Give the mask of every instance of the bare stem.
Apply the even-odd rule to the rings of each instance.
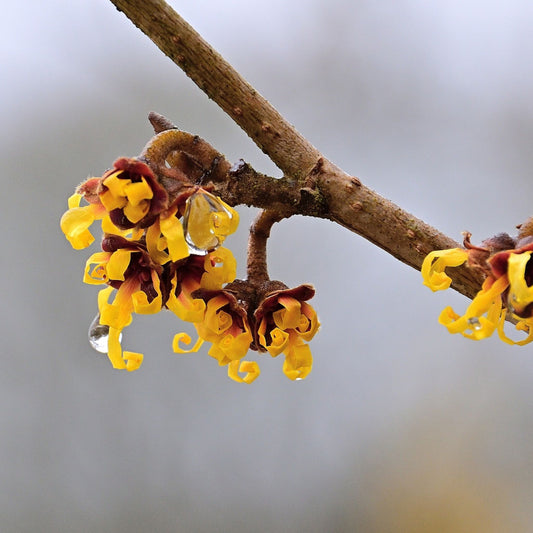
[[[266,208],[274,207],[289,214],[298,213],[328,218],[359,234],[413,268],[419,269],[426,254],[432,250],[456,247],[458,243],[376,193],[326,159],[291,125],[163,0],[110,0],[137,26],[246,132],[285,174],[284,180],[264,179],[253,180],[253,172],[248,168],[246,172],[236,173],[234,183],[217,182],[223,198],[231,203],[245,203]],[[482,280],[480,274],[461,266],[450,273],[455,289],[471,298],[479,291]],[[243,190],[243,183],[249,188],[247,192]]]
[[[247,258],[247,280],[253,284],[258,285],[269,280],[267,265],[267,243],[273,223],[280,221],[284,216],[269,210],[262,210],[251,225],[249,236]]]

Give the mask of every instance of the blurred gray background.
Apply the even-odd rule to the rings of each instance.
[[[58,221],[75,186],[89,175],[100,175],[117,156],[138,154],[152,133],[145,116],[151,109],[165,114],[185,130],[201,135],[234,162],[242,157],[264,173],[280,174],[239,128],[108,1],[31,1],[5,4],[0,23],[2,145],[4,156],[0,217],[4,228],[1,283],[0,460],[0,532],[204,532],[291,531],[432,532],[533,532],[533,347],[510,347],[493,338],[477,343],[450,334],[436,322],[440,310],[449,303],[461,312],[469,301],[454,292],[434,294],[422,285],[420,275],[347,230],[325,221],[295,217],[275,227],[269,246],[271,276],[292,285],[311,281],[318,291],[313,303],[324,325],[311,345],[316,364],[308,379],[294,384],[282,375],[282,358],[260,357],[262,376],[251,387],[232,382],[204,349],[193,355],[172,354],[172,335],[185,329],[171,313],[136,317],[125,333],[124,347],[146,354],[142,368],[134,373],[118,372],[87,344],[87,329],[96,311],[97,288],[81,283],[85,260],[98,246],[76,253],[61,234]],[[171,4],[325,155],[386,197],[458,240],[469,229],[475,242],[500,231],[511,232],[532,213],[533,119],[533,4],[524,0],[496,1],[229,1],[174,0]],[[247,229],[256,212],[241,206],[242,228],[228,242],[243,269]]]

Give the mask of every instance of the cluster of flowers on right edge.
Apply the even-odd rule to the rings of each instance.
[[[515,239],[504,233],[495,236],[482,242],[480,246],[471,245],[469,232],[465,234],[464,247],[430,252],[425,258],[421,271],[425,285],[434,291],[444,290],[450,287],[452,280],[444,270],[449,267],[457,267],[465,263],[471,268],[479,270],[486,276],[481,289],[476,295],[462,316],[458,314],[449,306],[442,311],[438,321],[447,328],[450,333],[459,333],[470,339],[479,340],[489,337],[497,330],[500,339],[509,344],[516,345],[525,345],[533,340],[533,262],[531,258],[533,251],[533,236],[528,234],[530,224],[526,223],[521,229],[519,236]],[[515,322],[517,330],[525,333],[525,337],[517,341],[509,338],[504,331],[505,322],[508,317]]]

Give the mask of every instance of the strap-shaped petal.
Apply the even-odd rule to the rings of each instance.
[[[446,267],[456,267],[462,265],[468,258],[468,251],[460,248],[441,250],[430,252],[424,259],[421,270],[424,285],[428,286],[431,290],[435,292],[440,290],[444,290],[450,287],[452,281],[450,277],[444,272]]]
[[[308,345],[302,342],[295,342],[290,348],[286,356],[283,367],[283,371],[288,378],[292,380],[298,380],[305,379],[312,369],[312,364],[313,360],[311,351]]]
[[[533,286],[528,286],[526,280],[526,267],[531,258],[531,251],[527,251],[520,253],[510,253],[508,260],[508,275],[510,286],[508,301],[513,310],[519,311],[523,310],[526,306],[533,302]]]
[[[192,340],[190,336],[186,333],[182,332],[175,335],[172,344],[174,353],[188,353],[197,352],[202,345],[204,341],[200,336],[193,346],[189,349],[181,348],[180,343],[183,343],[187,345],[191,344]]]
[[[175,215],[176,213],[176,209],[174,209],[169,216],[164,217],[160,216],[160,225],[161,231],[167,241],[169,255],[172,261],[177,261],[189,256],[189,250],[184,236],[182,224]]]
[[[88,284],[101,284],[106,282],[108,278],[106,269],[111,253],[109,252],[98,252],[93,254],[87,259],[85,268],[83,281]],[[97,265],[91,270],[92,264]]]
[[[236,277],[237,263],[235,258],[230,250],[226,248],[221,247],[207,255],[204,260],[204,268],[205,272],[202,276],[200,284],[202,288],[209,290],[218,290],[226,283],[234,281]]]
[[[260,374],[260,369],[258,363],[254,361],[245,361],[235,360],[228,364],[228,376],[236,382],[249,384],[253,382]],[[246,373],[244,377],[240,377],[239,373]]]

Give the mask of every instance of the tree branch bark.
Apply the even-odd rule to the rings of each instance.
[[[266,208],[272,207],[269,198],[290,214],[296,213],[327,218],[359,234],[406,264],[419,270],[426,254],[433,250],[459,247],[458,243],[376,193],[329,161],[299,133],[186,22],[163,0],[110,0],[139,28],[242,128],[286,175],[281,181],[261,176],[261,180],[269,189],[268,193],[254,195],[254,191],[267,189],[254,181],[254,172],[249,168],[238,170],[234,173],[235,182],[227,186],[226,191],[236,201]],[[482,279],[480,274],[465,267],[459,267],[448,272],[453,281],[452,288],[471,298],[480,290]],[[323,205],[322,209],[317,210],[317,205]]]

